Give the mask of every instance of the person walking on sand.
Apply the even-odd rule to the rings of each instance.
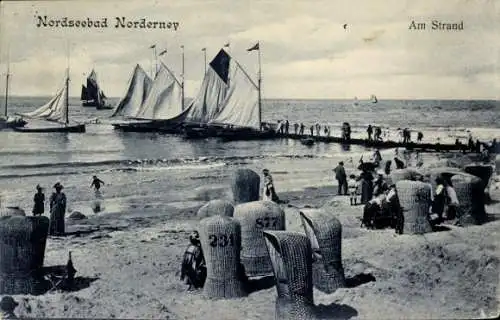
[[[343,161],[342,160],[334,170],[336,179],[338,184],[338,195],[343,195],[341,194],[347,195],[347,176],[345,170]]]
[[[279,198],[277,195],[275,190],[272,176],[270,174],[268,169],[263,169],[264,181],[263,200],[267,200],[272,201],[277,203],[279,202]]]
[[[34,204],[32,212],[34,216],[39,216],[43,214],[44,213],[45,199],[45,194],[44,196],[43,190],[40,185],[37,185],[36,188],[37,192],[35,193],[33,201],[34,201]]]
[[[95,175],[94,174],[90,188],[94,187],[96,191],[99,191],[102,183],[104,185],[105,183],[101,180]]]
[[[67,201],[66,196],[62,191],[63,187],[58,181],[54,186],[55,192],[51,194],[50,201],[50,216],[49,231],[49,235],[63,235],[65,232],[65,217],[66,205]]]

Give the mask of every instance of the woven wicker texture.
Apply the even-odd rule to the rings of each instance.
[[[199,229],[200,239],[207,267],[207,278],[204,287],[204,294],[211,298],[235,298],[247,295],[244,288],[245,284],[241,281],[240,268],[241,228],[239,222],[229,217],[217,215],[201,220]]]
[[[421,173],[415,170],[407,168],[403,169],[397,169],[393,170],[390,174],[391,179],[393,184],[395,184],[399,181],[403,180],[407,180],[416,179]]]
[[[21,209],[17,208],[9,207],[3,207],[5,208],[0,208],[0,217],[3,216],[25,216],[25,211]]]
[[[331,214],[318,210],[309,210],[305,213],[300,211],[301,220],[306,234],[309,239],[316,258],[313,264],[313,284],[317,289],[326,293],[332,293],[345,286],[345,278],[341,255],[342,227],[340,221]]]
[[[496,173],[498,175],[500,175],[500,155],[496,155],[495,159],[495,163]]]
[[[403,234],[422,234],[433,231],[432,230],[430,223],[428,219],[429,210],[431,203],[431,189],[429,185],[425,183],[417,181],[401,180],[396,183],[396,189],[400,203],[403,209],[404,221]]]
[[[463,226],[483,223],[486,219],[486,214],[484,204],[484,194],[483,183],[481,179],[475,176],[466,174],[454,175],[451,179],[453,186],[456,192],[459,203],[457,210],[457,218],[461,225]]]
[[[248,277],[259,276],[272,275],[273,270],[263,234],[263,230],[285,230],[285,214],[282,208],[277,204],[271,201],[256,201],[242,204],[236,206],[234,212],[234,218],[240,222],[241,226],[242,249],[241,254],[241,260],[245,268],[246,273]]]
[[[225,200],[221,200],[217,199],[218,200],[212,200],[200,208],[197,213],[197,217],[201,219],[217,215],[232,217],[234,212],[234,207],[231,202]]]
[[[312,262],[312,252],[310,243],[307,237],[301,233],[284,231],[263,231],[264,235],[271,260],[277,288],[278,296],[294,301],[307,301],[313,304]]]
[[[312,304],[310,300],[305,297],[301,296],[297,296],[292,300],[288,298],[278,296],[276,299],[276,306],[275,319],[280,320],[302,320],[317,319],[315,315],[314,308],[314,304]]]
[[[481,179],[482,180],[483,190],[486,188],[493,173],[493,167],[490,165],[466,165],[464,169],[465,172],[475,176]]]
[[[233,195],[233,199],[236,204],[244,203],[259,200],[260,184],[260,178],[258,174],[254,171],[250,169],[237,169],[233,175],[231,181],[231,187]]]
[[[40,289],[41,282],[40,273],[43,266],[44,256],[49,224],[49,219],[44,217],[5,216],[0,218],[0,294],[37,294]]]

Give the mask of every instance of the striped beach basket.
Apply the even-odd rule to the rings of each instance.
[[[47,237],[49,225],[49,219],[46,217],[4,216],[0,218],[0,294],[39,294],[44,288],[44,283],[42,271]]]
[[[285,230],[285,214],[282,208],[277,204],[271,201],[262,200],[264,201],[255,201],[237,205],[234,211],[234,218],[240,222],[241,228],[242,247],[241,254],[241,260],[245,268],[247,276],[252,277],[265,276],[272,275],[273,271],[271,263],[266,246],[265,240],[263,235],[263,231],[268,230]]]
[[[301,221],[307,236],[311,244],[314,257],[313,262],[313,284],[319,290],[326,293],[333,293],[339,288],[345,287],[345,278],[341,255],[342,226],[339,220],[332,215],[320,210],[310,210],[306,212],[300,212]]]
[[[458,198],[459,204],[457,208],[457,218],[459,223],[463,226],[480,224],[486,221],[486,213],[484,203],[484,196],[483,181],[479,178],[475,176],[467,174],[462,174],[460,175],[456,175],[451,178],[452,183]]]
[[[313,282],[312,281],[312,254],[311,245],[307,237],[300,233],[284,231],[264,231],[264,236],[273,268],[278,296],[276,302],[276,319],[313,319],[314,315]]]
[[[225,216],[232,217],[234,212],[234,207],[232,203],[226,200],[216,199],[218,200],[212,200],[200,208],[197,213],[197,217],[200,219],[206,218],[211,216],[220,215]]]
[[[239,169],[234,172],[231,181],[231,188],[235,204],[250,202],[259,200],[260,194],[260,176],[254,171],[250,169]]]
[[[240,262],[241,236],[241,228],[239,222],[229,217],[217,215],[201,220],[199,232],[201,244],[207,267],[207,278],[204,287],[204,292],[207,297],[214,298],[234,298],[246,296],[244,274]]]
[[[404,222],[403,231],[404,234],[423,234],[433,231],[429,221],[429,211],[431,204],[431,187],[429,184],[418,181],[401,180],[396,183],[396,188],[401,206],[403,209]]]

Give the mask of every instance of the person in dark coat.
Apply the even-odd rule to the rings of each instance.
[[[289,132],[289,127],[290,125],[288,120],[286,120],[285,123],[285,134],[288,134]]]
[[[203,287],[206,279],[207,274],[206,265],[200,241],[198,232],[194,231],[189,237],[190,243],[186,250],[184,254],[183,261],[181,267],[181,275],[180,280],[185,281],[188,286],[188,290],[197,289]]]
[[[342,194],[346,195],[348,194],[348,190],[347,177],[344,166],[344,164],[341,160],[338,165],[334,170],[335,174],[335,177],[338,183],[338,195]]]
[[[300,123],[300,130],[299,134],[302,135],[304,134],[305,126],[303,123]]]
[[[40,185],[36,186],[37,191],[34,196],[34,205],[33,210],[32,212],[34,216],[38,216],[43,214],[44,212],[45,200],[45,196],[43,192],[43,190]]]
[[[367,171],[363,171],[360,176],[361,178],[361,184],[360,182],[361,190],[361,203],[364,204],[368,203],[372,198],[373,196],[373,177],[371,173]]]
[[[0,302],[0,319],[18,319],[14,312],[15,308],[19,305],[11,296],[3,296]]]
[[[50,216],[49,231],[49,235],[63,235],[65,232],[65,221],[66,201],[67,203],[66,195],[62,191],[63,187],[58,181],[54,186],[55,192],[51,194],[50,201]]]
[[[373,129],[371,125],[369,125],[367,129],[368,139],[368,140],[372,140]]]
[[[438,177],[435,179],[436,185],[435,193],[434,195],[432,205],[432,213],[437,214],[438,217],[440,222],[443,221],[443,215],[445,207],[447,196],[446,189],[446,185],[444,180],[442,177]]]

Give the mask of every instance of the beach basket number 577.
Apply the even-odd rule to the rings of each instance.
[[[229,235],[223,234],[213,234],[209,235],[209,242],[210,246],[215,247],[220,246],[218,247],[234,246],[234,236],[231,232]]]
[[[268,227],[274,228],[276,227],[279,221],[277,217],[262,217],[256,219],[256,227],[259,228],[270,228]]]

